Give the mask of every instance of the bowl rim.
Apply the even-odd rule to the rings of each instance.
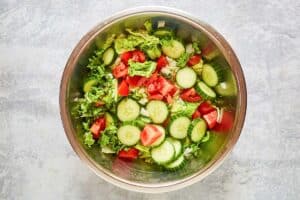
[[[239,60],[231,47],[222,35],[209,25],[183,11],[173,8],[158,6],[143,6],[121,11],[99,23],[84,35],[75,47],[70,55],[66,64],[62,75],[59,94],[60,114],[66,136],[73,149],[82,161],[97,175],[108,182],[125,189],[138,192],[151,193],[155,193],[168,192],[186,187],[203,179],[217,169],[224,161],[232,150],[238,140],[242,130],[246,114],[247,102],[247,90],[244,75]],[[189,24],[205,33],[214,43],[219,49],[229,64],[232,71],[233,71],[237,84],[237,106],[235,119],[234,126],[231,136],[223,149],[219,150],[218,154],[219,158],[211,161],[203,168],[191,175],[182,179],[162,183],[148,184],[130,181],[119,177],[111,173],[93,160],[87,153],[77,140],[75,134],[67,108],[68,84],[70,80],[70,76],[74,69],[79,57],[83,51],[94,38],[104,29],[119,20],[132,16],[141,14],[162,14],[165,16],[176,18]]]

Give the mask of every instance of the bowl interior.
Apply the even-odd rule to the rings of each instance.
[[[207,31],[207,25],[197,23],[187,18],[170,13],[145,12],[143,13],[136,13],[116,18],[114,20],[105,22],[96,27],[84,37],[75,49],[68,62],[64,76],[68,76],[66,80],[65,102],[63,102],[66,112],[66,119],[63,124],[71,130],[66,131],[69,138],[75,151],[80,154],[80,157],[88,157],[89,165],[99,174],[103,173],[111,177],[130,184],[137,184],[149,186],[153,185],[157,186],[166,184],[175,183],[179,181],[202,173],[223,157],[228,150],[232,148],[240,133],[241,126],[237,128],[237,118],[244,114],[238,109],[241,105],[240,92],[241,88],[235,85],[239,86],[238,73],[236,69],[240,70],[239,65],[235,69],[230,56],[226,56],[226,48],[221,43],[215,42],[219,40],[215,36],[213,30]],[[166,26],[174,28],[178,36],[186,41],[197,41],[203,46],[209,43],[216,45],[219,55],[216,60],[226,68],[233,74],[234,89],[237,95],[232,95],[229,97],[225,97],[218,103],[235,112],[235,121],[233,129],[226,134],[212,133],[210,142],[202,144],[202,149],[201,156],[197,159],[190,161],[180,170],[173,172],[162,171],[159,167],[148,165],[141,161],[131,162],[125,162],[110,155],[101,153],[99,148],[87,148],[83,145],[82,136],[83,132],[80,121],[71,115],[71,111],[74,104],[74,98],[82,96],[82,90],[83,78],[87,72],[86,67],[88,59],[96,48],[101,46],[107,37],[111,34],[117,34],[123,32],[125,28],[131,28],[136,29],[142,27],[145,20],[152,19],[154,23],[160,21],[165,21]],[[243,121],[244,116],[239,120]]]

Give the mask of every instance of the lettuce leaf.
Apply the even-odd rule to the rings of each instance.
[[[175,99],[174,103],[172,104],[171,111],[172,116],[185,115],[183,116],[191,117],[198,107],[200,103],[196,103],[186,102],[178,98],[179,99]]]
[[[91,132],[86,132],[84,135],[84,144],[85,144],[89,147],[91,147],[95,142],[94,138],[93,140],[93,134],[92,136]]]
[[[139,76],[150,77],[155,70],[156,68],[156,62],[150,61],[146,61],[143,63],[138,62],[134,62],[131,60],[130,59],[129,64],[128,72],[130,76]]]

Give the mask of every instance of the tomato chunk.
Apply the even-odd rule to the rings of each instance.
[[[121,63],[113,68],[112,72],[114,77],[118,79],[118,78],[125,77],[128,73],[128,69],[124,63],[122,61]]]
[[[143,62],[141,63],[145,62],[146,58],[145,54],[141,51],[140,50],[136,50],[132,52],[132,60],[136,62]]]
[[[141,143],[145,146],[149,146],[155,142],[163,133],[154,125],[149,124],[147,125],[146,125],[141,133]]]
[[[217,124],[217,120],[218,114],[216,110],[213,111],[208,113],[204,115],[203,116],[203,117],[207,124],[209,129],[211,129]]]
[[[213,111],[217,109],[213,107],[209,102],[205,101],[203,102],[202,102],[198,108],[199,112],[203,115]]]
[[[138,158],[139,151],[137,149],[133,148],[129,148],[128,150],[123,150],[119,151],[118,156],[119,158],[130,161],[134,160]]]
[[[163,56],[160,56],[157,60],[157,71],[159,71],[164,67],[168,65],[168,62],[165,56],[161,55]]]
[[[95,121],[90,128],[90,130],[92,133],[94,139],[98,139],[100,136],[101,130],[102,132],[105,128],[105,118],[103,117],[101,118],[100,118],[96,120]]]
[[[188,66],[193,66],[197,64],[201,61],[201,56],[199,55],[194,55],[190,57],[187,63]]]
[[[126,81],[124,79],[119,86],[118,89],[118,94],[121,96],[128,96],[129,92],[129,87]]]
[[[213,130],[221,132],[226,132],[230,131],[233,126],[234,122],[234,113],[230,111],[224,111],[221,117],[221,119],[219,123],[217,123],[217,124],[213,129]]]
[[[199,95],[194,88],[189,88],[191,89],[187,89],[183,90],[180,96],[182,100],[190,102],[196,102],[201,100],[201,96],[199,96]]]
[[[127,52],[122,53],[120,57],[122,62],[126,65],[128,65],[129,58],[130,60],[133,56],[133,55],[131,51],[129,51]]]
[[[152,94],[148,96],[148,99],[151,100],[163,100],[164,97],[160,94]]]
[[[147,79],[145,77],[139,76],[127,76],[126,79],[126,81],[131,88],[139,87],[141,86],[145,83]]]
[[[195,119],[201,117],[201,113],[197,110],[193,113],[192,118],[193,119]]]

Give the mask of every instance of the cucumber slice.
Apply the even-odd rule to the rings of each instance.
[[[107,127],[115,123],[114,120],[113,116],[108,112],[106,112],[104,118],[105,116],[105,120],[106,126]]]
[[[235,79],[231,71],[230,70],[226,70],[225,73],[225,81],[218,84],[215,88],[216,91],[219,95],[224,96],[235,96],[237,93],[237,89]]]
[[[171,122],[169,129],[170,135],[175,138],[178,139],[182,139],[186,137],[188,133],[188,129],[191,122],[189,118],[184,116],[176,118]]]
[[[165,129],[161,126],[157,125],[155,125],[162,133],[162,134],[154,143],[149,146],[154,147],[155,147],[160,145],[164,142],[166,134],[166,133]]]
[[[217,65],[205,64],[203,66],[202,74],[202,78],[203,80],[208,86],[213,87],[217,85],[217,84],[223,80],[223,71],[220,66]]]
[[[196,84],[195,90],[196,88],[196,90],[200,95],[202,97],[205,99],[212,100],[216,98],[216,93],[208,86],[204,83],[205,82],[200,81]]]
[[[121,143],[127,146],[131,146],[136,144],[140,139],[140,129],[135,126],[131,125],[124,125],[120,127],[117,132],[118,139],[119,139]]]
[[[176,59],[180,57],[185,51],[185,49],[182,43],[176,40],[173,40],[169,43],[171,44],[166,44],[162,46],[162,50],[164,54],[171,58]]]
[[[173,160],[175,154],[175,150],[173,146],[170,142],[165,140],[160,146],[153,148],[152,148],[151,152],[151,156],[154,161],[158,164],[166,164]]]
[[[177,159],[170,163],[166,165],[164,165],[165,168],[169,170],[177,170],[184,166],[185,162],[186,164],[184,156],[182,153]]]
[[[95,79],[90,79],[86,81],[83,86],[83,91],[86,93],[90,91],[93,86],[97,84],[97,80]]]
[[[175,154],[174,159],[177,159],[180,154],[181,154],[183,150],[183,146],[181,142],[178,140],[171,138],[167,138],[168,141],[171,142],[174,147],[175,151]]]
[[[204,136],[206,132],[207,126],[204,120],[202,119],[197,119],[193,120],[193,121],[189,127],[188,131],[190,138],[193,142],[200,142],[201,140]]]
[[[125,98],[118,104],[117,111],[117,115],[118,117],[122,122],[135,120],[138,117],[140,112],[140,108],[139,104],[135,101],[129,98]]]
[[[188,67],[186,67],[184,68],[179,70],[176,75],[176,81],[178,85],[182,88],[190,88],[195,84],[197,79],[197,75],[194,70]]]
[[[103,58],[103,63],[106,65],[110,65],[113,61],[115,56],[115,52],[113,48],[108,48],[103,54],[102,60]]]
[[[147,104],[146,108],[149,114],[149,116],[152,120],[155,123],[160,124],[158,123],[163,123],[167,118],[169,113],[167,105],[162,101],[156,100],[152,100]]]

